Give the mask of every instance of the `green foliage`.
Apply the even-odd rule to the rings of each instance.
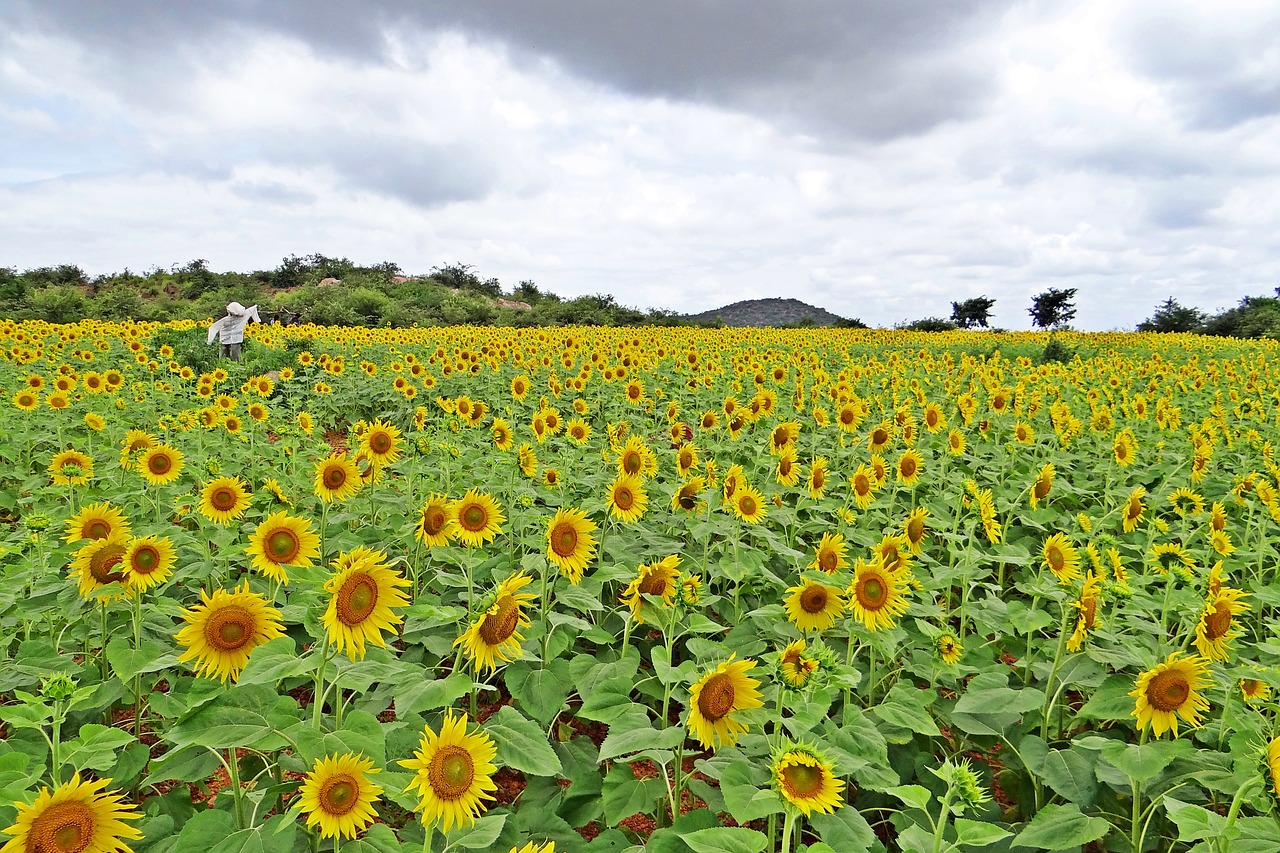
[[[1137,332],[1195,332],[1200,330],[1205,320],[1205,315],[1197,309],[1181,305],[1171,296],[1157,307],[1152,317],[1138,324]]]
[[[958,328],[956,322],[936,317],[928,317],[895,326],[895,328],[909,331],[940,332],[952,331]]]
[[[1042,364],[1051,363],[1066,363],[1071,361],[1075,355],[1075,351],[1061,340],[1062,339],[1051,333],[1048,342],[1039,356],[1038,363]]]
[[[1028,311],[1035,325],[1041,329],[1060,328],[1066,326],[1076,314],[1074,299],[1077,292],[1075,288],[1063,289],[1051,288],[1033,298],[1033,305]]]
[[[977,326],[987,328],[990,312],[997,300],[984,296],[965,299],[963,302],[952,302],[952,312],[951,321],[956,327],[967,329]]]

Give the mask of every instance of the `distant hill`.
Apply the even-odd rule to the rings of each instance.
[[[850,322],[823,309],[792,298],[767,298],[741,301],[715,309],[683,317],[687,321],[700,324],[713,324],[719,319],[726,327],[756,327],[789,326],[803,323],[818,326],[846,325]]]

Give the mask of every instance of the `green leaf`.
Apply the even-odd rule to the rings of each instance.
[[[1164,802],[1169,817],[1178,828],[1178,841],[1204,841],[1217,839],[1222,836],[1226,823],[1226,818],[1199,806],[1182,802],[1166,795]]]
[[[273,817],[262,825],[232,833],[210,849],[207,853],[289,853],[292,849],[297,827],[296,817],[290,813]]]
[[[180,720],[165,737],[177,747],[194,745],[217,749],[240,747],[275,750],[287,744],[276,732],[289,729],[301,719],[297,703],[287,696],[279,696],[273,688],[266,685],[235,686]]]
[[[926,697],[932,695],[905,685],[901,682],[893,687],[883,701],[868,712],[892,727],[904,731],[906,736],[895,732],[886,733],[886,737],[890,740],[899,743],[908,741],[916,734],[932,737],[942,735],[936,723],[926,707]]]
[[[764,850],[767,844],[767,837],[762,833],[746,828],[714,827],[681,834],[682,840],[696,853],[759,853]]]
[[[159,758],[151,762],[148,774],[144,781],[145,787],[159,782],[174,780],[186,782],[193,782],[207,779],[219,765],[217,757],[203,747],[191,746],[172,749]]]
[[[616,825],[622,820],[636,813],[650,814],[657,800],[666,794],[662,784],[657,778],[637,780],[630,766],[624,765],[615,765],[603,779],[602,794],[605,821],[610,825]]]
[[[216,810],[206,810],[195,814],[185,822],[179,834],[175,848],[175,853],[209,853],[212,842],[219,842],[231,836],[235,831],[233,816],[230,813]]]
[[[1052,804],[1042,809],[1035,817],[1016,837],[1012,843],[1013,847],[1027,847],[1055,851],[1071,849],[1101,838],[1111,829],[1111,824],[1103,818],[1085,816],[1075,804],[1060,805]]]
[[[1012,835],[1010,831],[995,824],[961,818],[957,818],[954,823],[957,834],[957,841],[963,845],[979,847],[986,847],[1003,838]]]
[[[290,638],[282,636],[269,641],[253,650],[246,666],[237,680],[238,685],[267,684],[274,686],[285,679],[312,675],[317,662],[309,655],[298,655],[294,641]]]
[[[1194,751],[1193,745],[1186,740],[1177,739],[1169,741],[1154,741],[1144,744],[1128,744],[1118,741],[1111,741],[1101,749],[1106,760],[1128,776],[1141,782],[1145,782],[1159,774],[1177,758]]]
[[[117,729],[94,724],[86,724],[81,727],[79,736],[65,744],[64,762],[77,770],[88,768],[96,770],[104,770],[110,768],[117,760],[116,751],[135,741],[130,733]]]
[[[361,838],[344,842],[341,848],[344,853],[401,853],[401,845],[394,833],[386,824],[375,823],[366,830]]]
[[[496,814],[484,816],[480,818],[466,830],[459,830],[448,837],[450,846],[457,845],[467,849],[487,849],[494,843],[501,834],[507,820],[508,814]]]
[[[996,714],[1020,714],[1043,708],[1045,697],[1043,692],[1031,689],[1014,690],[1007,687],[1007,676],[1002,673],[982,673],[971,680],[965,694],[960,698],[955,707],[955,712],[975,715]]]
[[[1133,690],[1133,679],[1124,676],[1112,675],[1106,679],[1075,716],[1079,719],[1122,720],[1132,718],[1136,700],[1128,694]]]
[[[455,672],[443,679],[427,680],[422,678],[420,672],[415,676],[402,679],[395,683],[394,694],[397,715],[406,716],[448,706],[471,690],[474,682],[471,676],[464,672]]]
[[[514,664],[509,666],[504,676],[506,684],[516,702],[539,723],[546,724],[562,709],[572,689],[568,663],[562,658],[558,658],[539,669],[532,669],[522,664],[518,667]]]
[[[893,795],[908,805],[927,812],[929,804],[933,801],[933,796],[929,790],[919,785],[912,784],[899,786],[887,789],[886,793]]]
[[[685,740],[685,730],[681,727],[672,727],[660,730],[655,729],[647,724],[639,728],[622,729],[616,725],[611,727],[608,735],[600,746],[599,760],[604,761],[626,754],[648,749],[673,749]]]
[[[540,776],[551,776],[561,772],[561,763],[548,741],[545,733],[538,725],[508,705],[503,707],[482,726],[496,742],[498,762],[522,772]]]
[[[762,790],[759,785],[767,784],[762,773],[759,782],[753,777],[752,768],[745,759],[738,759],[726,766],[721,775],[721,791],[724,797],[726,808],[736,821],[741,824],[782,811],[783,807],[779,798],[772,790]]]
[[[1040,772],[1045,782],[1056,792],[1069,801],[1083,808],[1093,805],[1097,794],[1098,786],[1095,770],[1096,759],[1086,755],[1084,751],[1072,748],[1067,750],[1048,750],[1041,764]]]
[[[136,675],[160,670],[178,665],[177,655],[172,653],[170,645],[154,638],[143,639],[140,649],[134,649],[129,639],[122,637],[116,637],[108,643],[106,649],[107,659],[116,675],[123,683],[130,684]]]
[[[874,831],[859,811],[851,806],[843,806],[831,814],[813,813],[809,819],[810,824],[819,836],[837,849],[842,851],[871,850],[877,841]]]
[[[51,719],[51,710],[45,707],[26,704],[14,704],[0,707],[0,719],[15,728],[34,728],[39,729]]]

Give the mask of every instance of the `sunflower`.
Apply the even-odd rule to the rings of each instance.
[[[917,507],[905,518],[901,539],[905,539],[905,543],[912,555],[919,555],[922,551],[922,544],[927,530],[925,522],[929,515],[929,511],[923,507]]]
[[[1144,487],[1138,486],[1130,494],[1122,511],[1122,526],[1123,532],[1128,533],[1134,531],[1140,522],[1145,511],[1143,499],[1147,493]]]
[[[1191,489],[1184,487],[1179,487],[1169,494],[1168,500],[1176,513],[1183,517],[1199,515],[1204,512],[1205,505],[1203,496]]]
[[[69,567],[72,572],[78,574],[78,592],[84,598],[90,598],[96,590],[108,584],[122,582],[124,578],[124,567],[122,563],[130,540],[123,532],[116,531],[103,538],[89,541],[78,549]]]
[[[1128,467],[1134,463],[1137,448],[1135,439],[1131,430],[1127,428],[1117,434],[1113,444],[1113,454],[1116,461],[1121,467]]]
[[[1212,530],[1218,531],[1225,530],[1226,522],[1226,517],[1225,506],[1219,502],[1213,502],[1211,507],[1210,514],[1209,525]]]
[[[618,454],[617,462],[619,470],[623,473],[642,476],[650,476],[656,472],[656,456],[639,436],[629,436]]]
[[[143,817],[124,804],[121,795],[106,789],[112,780],[108,778],[84,782],[77,772],[71,780],[53,789],[44,786],[30,806],[20,801],[12,803],[17,812],[13,824],[4,831],[12,838],[0,850],[5,853],[117,853],[131,849],[123,842],[143,838],[139,830],[124,821],[137,821]]]
[[[1239,682],[1239,687],[1244,701],[1248,703],[1263,702],[1270,698],[1271,692],[1271,687],[1267,682],[1251,678],[1242,678]]]
[[[1037,507],[1039,502],[1046,499],[1052,490],[1055,474],[1055,466],[1051,463],[1046,463],[1041,469],[1029,491],[1029,503],[1033,509]]]
[[[947,632],[938,636],[935,642],[938,651],[944,662],[949,665],[953,665],[959,661],[963,655],[964,649],[962,644],[954,634]]]
[[[705,483],[704,477],[696,476],[686,481],[674,494],[671,501],[672,510],[681,510],[691,513],[696,512],[704,503],[698,499],[699,493],[703,490]]]
[[[591,434],[591,429],[585,420],[579,417],[575,417],[566,423],[566,435],[570,441],[580,446],[585,446],[590,438]]]
[[[93,461],[91,457],[74,449],[69,449],[57,453],[52,459],[47,469],[51,476],[53,483],[61,485],[84,485],[93,474]]]
[[[87,505],[66,521],[67,531],[63,538],[68,543],[86,539],[102,539],[116,532],[126,534],[130,531],[130,524],[121,511],[105,502]]]
[[[97,414],[92,412],[85,413],[83,420],[86,426],[95,431],[100,431],[105,428],[106,424],[105,420]]]
[[[510,388],[512,396],[516,401],[523,401],[527,395],[530,385],[530,379],[526,376],[521,375],[513,378],[511,382]]]
[[[554,842],[548,841],[543,845],[538,845],[535,841],[530,841],[518,849],[514,847],[508,853],[555,853]]]
[[[850,479],[850,484],[853,491],[853,496],[858,509],[867,509],[873,501],[876,484],[874,474],[866,464],[860,464]]]
[[[1130,695],[1136,699],[1132,716],[1136,717],[1139,730],[1145,730],[1149,725],[1158,739],[1168,729],[1177,738],[1179,717],[1191,726],[1198,726],[1200,713],[1208,710],[1209,703],[1197,690],[1209,684],[1208,662],[1197,656],[1184,657],[1182,652],[1175,651],[1163,662],[1139,676]]]
[[[124,575],[122,583],[131,591],[141,591],[160,584],[169,578],[176,560],[176,550],[168,538],[151,535],[130,540],[121,561]]]
[[[15,406],[21,410],[26,411],[33,411],[38,407],[39,401],[39,396],[36,392],[29,390],[20,390],[13,396],[12,401]]]
[[[1101,578],[1093,572],[1088,572],[1078,600],[1072,604],[1078,610],[1075,628],[1066,645],[1066,650],[1073,653],[1079,650],[1090,632],[1101,623],[1098,619],[1098,611],[1103,603],[1101,592]]]
[[[493,540],[501,531],[501,525],[506,519],[496,501],[488,494],[470,488],[462,498],[452,503],[449,508],[448,528],[450,537],[459,541],[467,547],[478,547]]]
[[[1270,785],[1270,793],[1275,802],[1280,802],[1280,735],[1269,741],[1266,751],[1266,762]]]
[[[491,429],[495,446],[499,450],[506,451],[510,450],[514,443],[514,439],[512,430],[509,424],[504,418],[498,417],[493,420],[491,424]]]
[[[438,493],[433,493],[427,499],[420,510],[418,522],[415,528],[415,535],[418,540],[428,547],[446,546],[450,539],[449,513],[450,505],[446,496]]]
[[[282,510],[268,515],[256,528],[250,538],[250,543],[244,552],[251,556],[254,568],[279,583],[289,583],[286,567],[293,566],[304,567],[312,565],[314,559],[320,556],[320,541],[309,520],[291,516]]]
[[[197,672],[226,682],[229,677],[233,682],[246,665],[253,649],[270,640],[283,635],[280,613],[261,595],[250,591],[247,580],[232,592],[216,589],[210,594],[201,589],[202,603],[182,612],[187,624],[177,632],[176,641],[186,649],[178,661],[193,661]]]
[[[313,418],[308,412],[303,411],[298,413],[296,420],[298,426],[306,435],[311,435],[314,427]]]
[[[1016,442],[1025,445],[1033,444],[1035,437],[1035,431],[1030,425],[1023,421],[1019,421],[1015,424],[1014,431],[1014,438]]]
[[[879,559],[868,562],[859,560],[855,565],[853,580],[847,592],[849,606],[855,618],[871,631],[892,628],[898,619],[907,609],[909,603],[903,591],[904,578],[888,570]]]
[[[177,479],[183,467],[183,456],[180,452],[166,444],[159,444],[144,451],[138,463],[138,469],[145,480],[152,485],[161,485],[169,483]]]
[[[1248,595],[1240,590],[1223,586],[1210,597],[1196,626],[1194,643],[1201,656],[1210,661],[1226,661],[1230,654],[1229,641],[1240,633],[1233,624],[1233,617],[1250,609],[1241,599]]]
[[[340,555],[333,565],[342,567],[325,583],[324,590],[332,596],[321,620],[328,633],[329,642],[340,652],[345,652],[350,660],[362,660],[365,656],[365,643],[385,648],[382,632],[392,629],[404,620],[391,609],[408,607],[409,601],[399,587],[409,586],[410,582],[386,566],[386,552],[365,550],[358,554]]]
[[[823,757],[813,745],[792,743],[775,753],[771,765],[771,773],[773,786],[789,808],[803,813],[806,817],[813,813],[831,814],[843,805],[842,792],[846,784],[834,774],[832,764]]]
[[[546,553],[548,560],[565,574],[573,585],[579,583],[588,564],[595,555],[596,541],[590,533],[598,528],[580,509],[562,509],[556,512],[548,527],[547,533],[548,545]]]
[[[937,433],[946,426],[946,421],[945,416],[941,408],[935,403],[930,402],[925,405],[923,417],[924,423],[927,429],[931,433]]]
[[[741,464],[734,464],[726,471],[722,480],[722,490],[723,504],[729,506],[737,490],[748,485]]]
[[[843,536],[839,534],[823,533],[821,540],[815,549],[814,559],[806,568],[819,570],[828,574],[832,574],[848,566],[846,556],[847,546]]]
[[[788,596],[783,602],[788,618],[800,631],[824,631],[831,627],[837,618],[843,614],[845,605],[840,589],[811,581],[787,589]]]
[[[1069,584],[1079,576],[1081,563],[1078,550],[1070,544],[1065,534],[1061,533],[1055,533],[1045,542],[1042,548],[1042,558],[1044,567],[1049,568],[1061,584]]]
[[[1195,567],[1195,561],[1178,542],[1156,543],[1147,554],[1147,560],[1159,574],[1164,575],[1174,569],[1190,569]]]
[[[646,512],[648,496],[638,476],[619,473],[609,488],[607,499],[610,514],[621,521],[629,523],[639,520]]]
[[[698,451],[693,443],[686,443],[681,446],[677,452],[676,465],[677,471],[682,479],[687,479],[691,472],[698,467]]]
[[[1222,556],[1228,556],[1236,550],[1232,542],[1229,534],[1224,530],[1220,531],[1211,531],[1209,538],[1209,543],[1213,551]]]
[[[373,823],[377,816],[373,805],[383,791],[380,786],[370,781],[367,777],[377,773],[372,760],[357,753],[348,752],[318,759],[310,772],[303,779],[296,808],[307,813],[307,827],[318,826],[321,838],[352,838]]]
[[[638,624],[643,624],[642,611],[645,595],[661,599],[664,606],[671,607],[677,588],[679,557],[674,554],[651,564],[639,565],[637,575],[624,590],[620,599],[630,608],[633,617]]]
[[[517,453],[517,463],[520,468],[525,477],[534,477],[537,471],[538,461],[535,451],[526,443],[522,443],[519,447]]]
[[[763,496],[756,488],[749,486],[745,486],[737,490],[730,503],[733,513],[741,520],[751,524],[759,523],[767,514],[765,501]]]
[[[910,550],[904,536],[885,534],[873,548],[873,552],[884,568],[895,575],[904,576],[910,566]]]
[[[918,481],[921,468],[923,464],[923,457],[913,449],[908,449],[901,454],[896,465],[897,481],[906,486],[914,486]]]
[[[893,433],[893,427],[887,420],[872,429],[868,437],[867,445],[869,450],[873,453],[879,453],[885,449],[891,441]]]
[[[277,479],[273,478],[264,478],[262,487],[272,495],[272,498],[276,503],[285,505],[292,506],[292,502],[284,492]]]
[[[948,451],[954,456],[958,456],[964,453],[966,446],[966,441],[964,435],[959,430],[953,429],[948,432]]]
[[[777,425],[772,430],[770,434],[769,450],[772,455],[780,455],[786,447],[795,447],[799,435],[800,424],[795,421],[789,421]]]
[[[519,573],[506,579],[496,588],[491,597],[492,602],[485,610],[455,642],[455,646],[462,645],[477,670],[495,670],[498,665],[518,658],[523,637],[519,632],[521,627],[531,624],[523,609],[527,603],[537,599],[536,595],[519,591],[533,581],[527,574]]]
[[[398,460],[402,452],[401,431],[395,426],[376,419],[366,432],[361,443],[361,451],[369,457],[376,466],[380,468],[391,464]]]
[[[810,497],[814,500],[819,500],[822,496],[829,478],[828,460],[824,457],[816,457],[812,462],[809,468],[806,487]]]
[[[808,644],[803,638],[790,643],[779,653],[778,662],[778,675],[784,687],[795,689],[802,689],[809,684],[812,678],[820,667],[819,661],[815,658],[804,656]]]
[[[750,659],[736,661],[731,657],[729,661],[722,663],[699,678],[691,687],[686,725],[691,735],[706,749],[735,745],[739,736],[749,728],[736,717],[739,712],[761,707],[763,703],[758,689],[760,682],[745,674],[758,663]]]
[[[455,824],[462,828],[473,824],[484,807],[483,800],[493,800],[497,787],[491,778],[497,769],[495,765],[496,747],[492,739],[483,731],[467,733],[467,714],[456,718],[450,709],[446,713],[438,736],[429,726],[424,728],[419,745],[413,758],[399,761],[399,765],[416,773],[407,790],[416,790],[419,800],[417,807],[424,824],[431,826],[439,822],[446,833]]]
[[[354,495],[359,490],[361,483],[361,471],[355,460],[348,457],[345,453],[331,455],[320,461],[316,467],[314,486],[315,494],[325,503],[342,502]]]
[[[787,445],[779,452],[775,475],[776,481],[785,486],[793,486],[799,481],[801,466],[797,464],[797,453],[794,445]]]
[[[251,503],[251,499],[247,483],[238,477],[221,477],[211,481],[202,489],[199,510],[204,516],[216,523],[225,525],[244,515]]]

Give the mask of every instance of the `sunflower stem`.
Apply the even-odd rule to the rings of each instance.
[[[1141,828],[1141,784],[1137,778],[1131,776],[1131,825],[1130,842],[1133,853],[1141,853],[1142,832]],[[1146,740],[1146,731],[1144,727],[1139,736],[1139,746],[1144,745]]]
[[[1230,805],[1226,820],[1215,848],[1220,844],[1219,853],[1229,853],[1232,842],[1230,832],[1234,826],[1246,796],[1252,794],[1255,787],[1262,782],[1259,776],[1254,776],[1247,781],[1239,788]]]
[[[424,827],[425,834],[422,849],[423,853],[431,853],[431,849],[434,830],[434,824],[426,824]]]
[[[313,725],[317,730],[321,730],[322,711],[325,693],[324,679],[329,657],[329,639],[327,631],[322,641],[321,660],[316,672],[313,690]]]
[[[238,758],[234,747],[227,749],[228,759],[226,764],[233,796],[237,829],[245,829],[245,815],[242,790],[239,775]]]
[[[785,815],[782,833],[782,838],[781,853],[790,853],[791,849],[791,837],[795,819],[795,812],[791,809],[787,809]]]
[[[1062,617],[1060,624],[1059,639],[1050,672],[1045,684],[1045,691],[1046,701],[1041,733],[1042,739],[1048,741],[1048,731],[1054,705],[1060,693],[1053,692],[1053,683],[1059,668],[1066,641],[1069,618],[1071,614],[1066,602],[1061,603]]]

